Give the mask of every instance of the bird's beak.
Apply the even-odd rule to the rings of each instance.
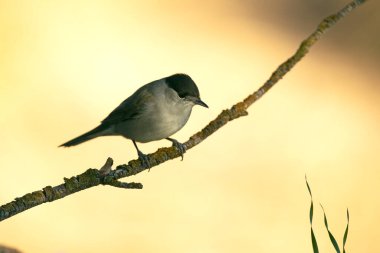
[[[208,108],[209,108],[207,104],[205,103],[200,99],[195,99],[194,103],[201,106]]]
[[[204,107],[209,108],[207,104],[202,101],[201,99],[193,96],[188,96],[185,98],[188,102],[189,101],[195,104],[195,105],[199,105]]]

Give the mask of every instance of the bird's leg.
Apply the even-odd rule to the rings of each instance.
[[[135,147],[137,151],[138,155],[139,158],[141,162],[144,167],[150,169],[151,166],[148,158],[145,154],[141,152],[137,146],[136,142],[133,140],[132,140]]]
[[[183,144],[174,139],[170,138],[165,138],[170,141],[171,141],[174,147],[176,147],[179,151],[181,155],[181,159],[182,157],[181,162],[183,159],[183,155],[186,151],[186,146]]]

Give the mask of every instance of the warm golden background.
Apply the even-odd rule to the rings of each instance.
[[[379,27],[379,2],[370,1],[341,22],[320,41],[300,64],[260,101],[250,108],[250,116],[232,122],[185,155],[184,161],[174,160],[129,179],[144,184],[144,190],[125,190],[108,187],[98,187],[75,194],[64,199],[37,207],[0,223],[0,243],[15,247],[27,253],[166,252],[202,253],[231,252],[312,252],[308,219],[309,198],[303,177],[307,174],[317,203],[323,203],[328,214],[331,228],[341,242],[345,224],[345,208],[350,208],[351,222],[347,248],[349,252],[380,252],[379,238],[380,216],[380,115],[379,60],[380,56]],[[191,75],[200,88],[202,97],[210,106],[209,110],[196,106],[186,127],[174,136],[183,141],[210,121],[223,109],[233,104],[258,88],[281,62],[288,58],[322,18],[343,6],[346,1],[316,0],[311,1],[209,0],[154,1],[16,0],[0,0],[0,204],[5,203],[28,192],[61,183],[63,178],[78,174],[90,167],[99,168],[110,155],[118,165],[137,157],[131,142],[120,137],[100,138],[70,149],[56,148],[62,143],[94,127],[115,107],[142,84],[176,72],[185,72]],[[315,228],[322,253],[334,251],[323,228],[322,211],[316,205]],[[164,141],[141,145],[142,150],[149,153],[170,142]]]

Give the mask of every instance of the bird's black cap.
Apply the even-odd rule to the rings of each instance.
[[[191,78],[191,77],[185,74],[174,74],[174,75],[166,77],[166,82],[169,87],[173,89],[178,93],[179,97],[183,98],[187,96],[191,96],[196,98],[200,98],[200,94],[198,89],[195,83]]]

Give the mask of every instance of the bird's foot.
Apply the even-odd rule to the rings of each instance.
[[[138,151],[138,156],[141,163],[143,167],[147,168],[149,171],[151,167],[151,165],[149,161],[148,156],[143,153],[140,151]]]
[[[173,145],[171,145],[178,149],[181,155],[181,161],[183,160],[183,156],[186,151],[186,146],[183,144],[174,139],[170,138],[166,138],[170,141],[171,141]]]

